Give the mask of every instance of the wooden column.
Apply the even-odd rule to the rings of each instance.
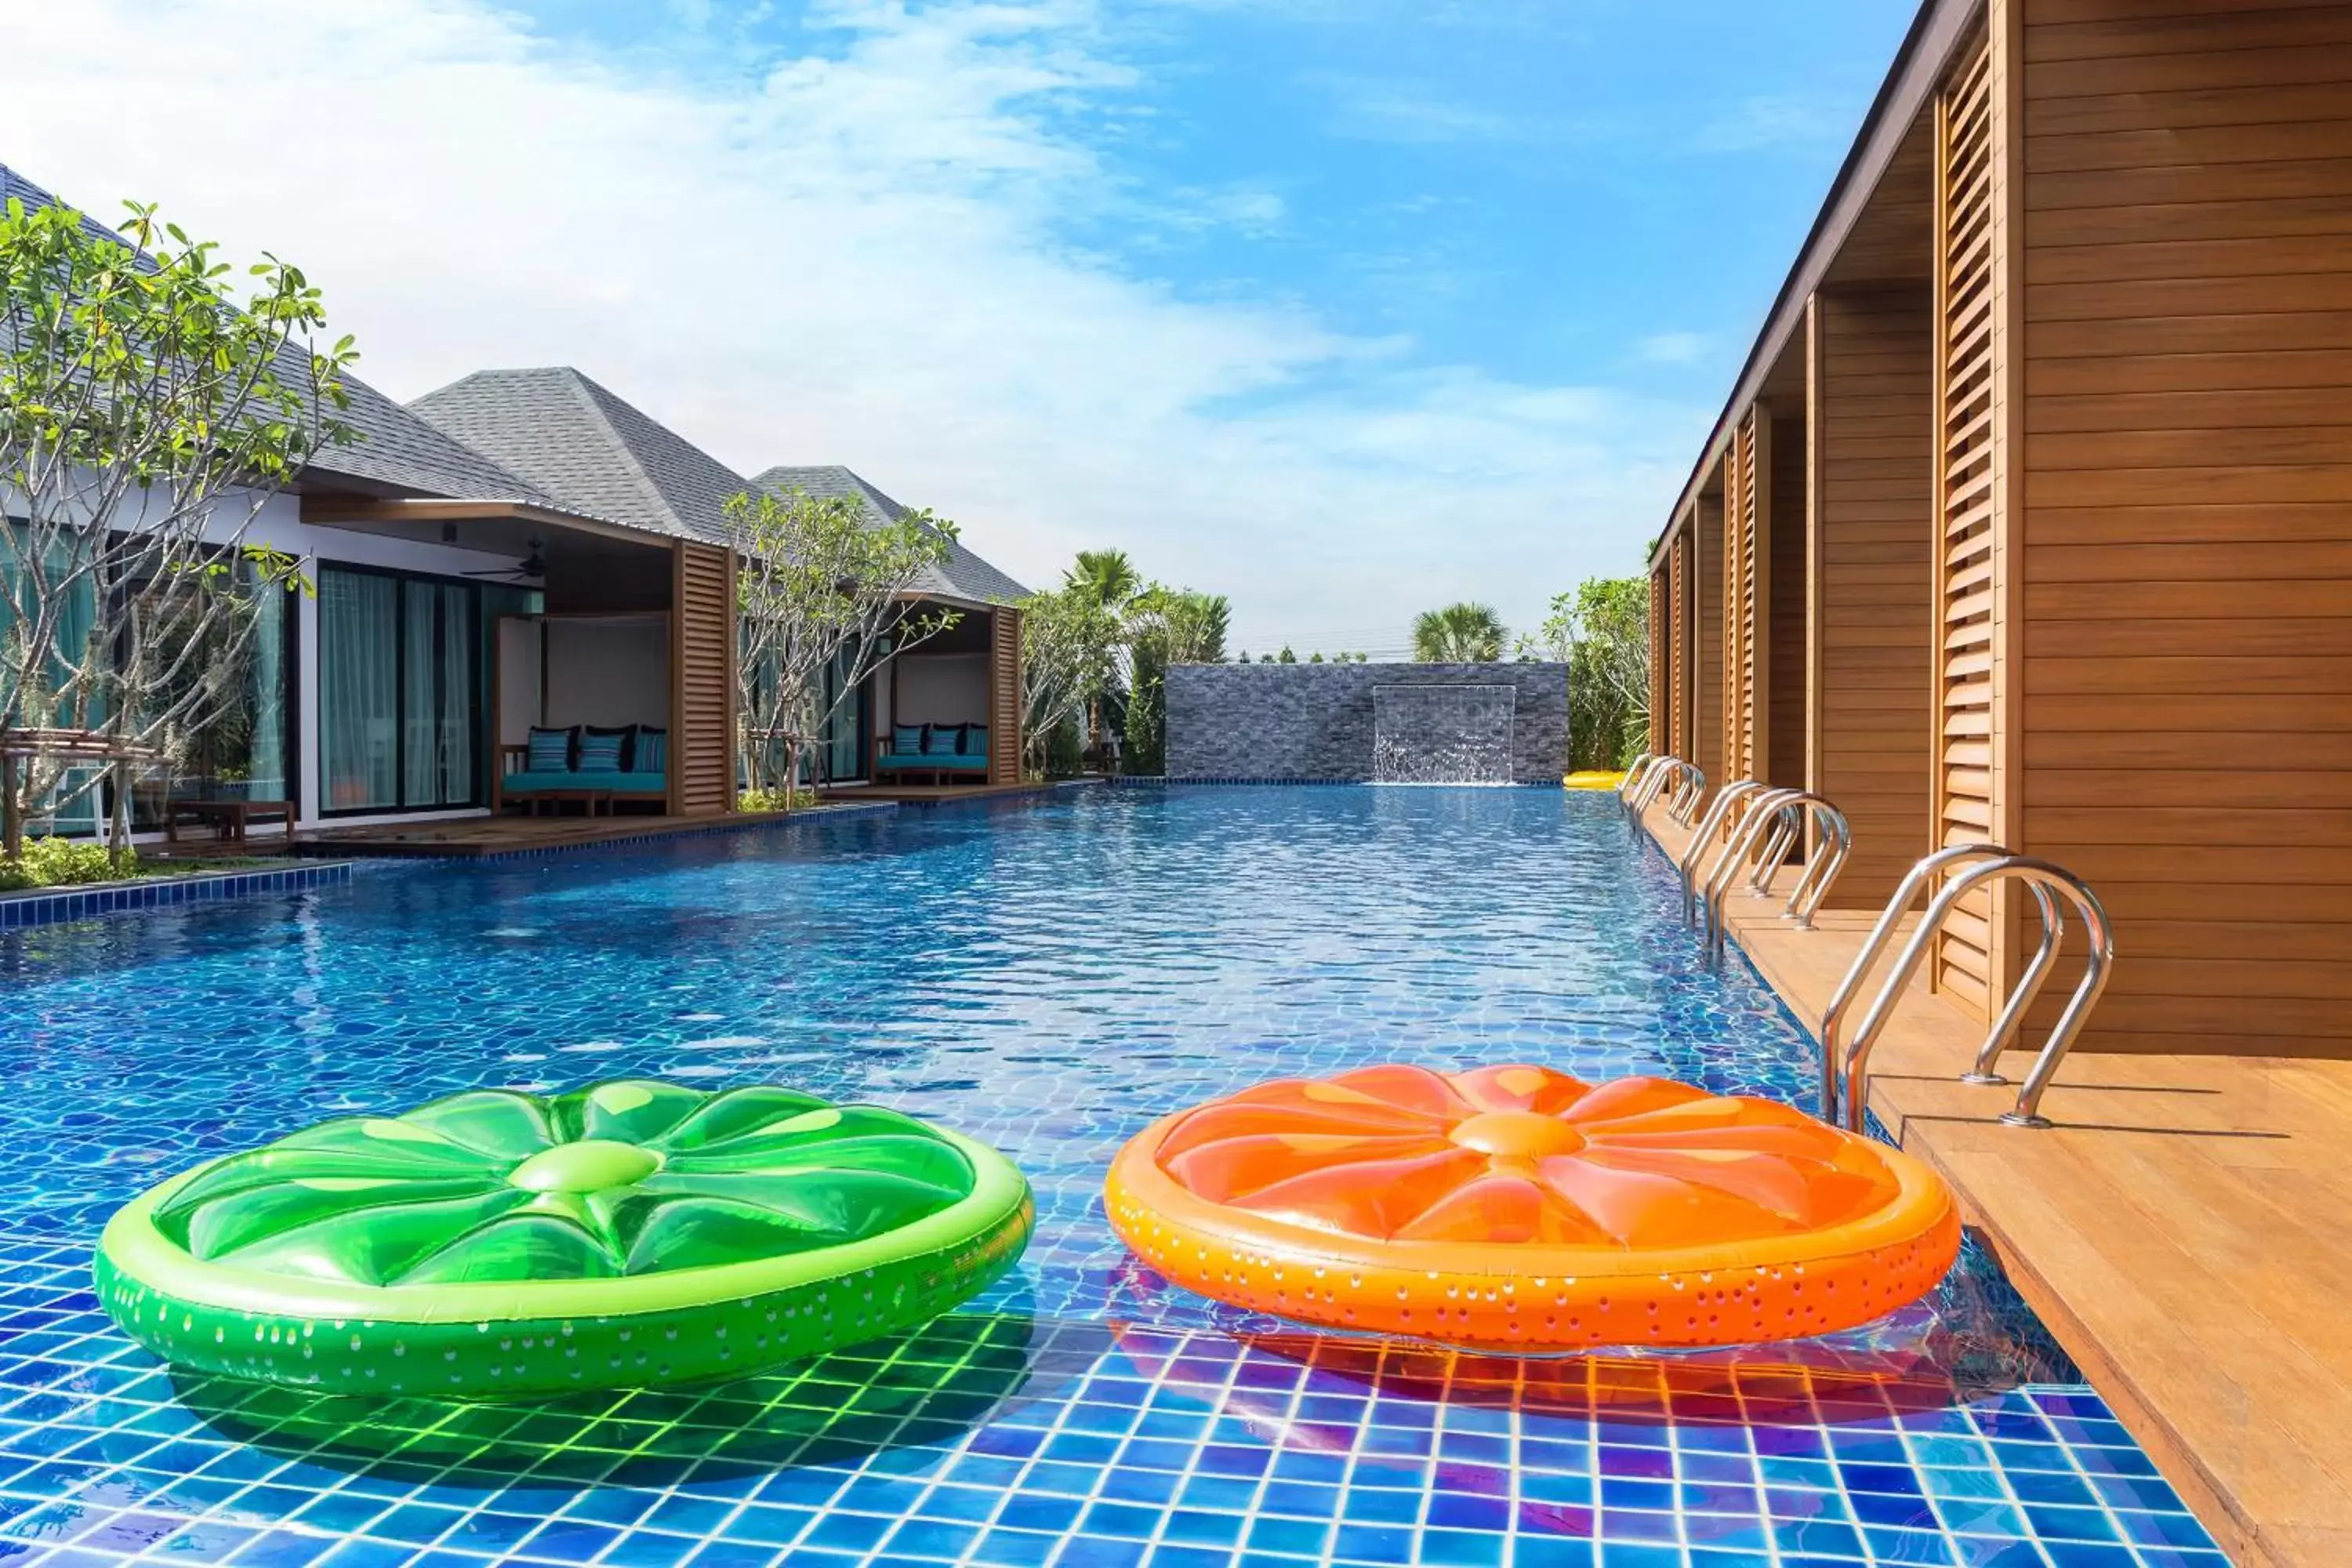
[[[681,539],[674,546],[671,623],[672,722],[668,763],[668,811],[674,816],[698,816],[719,815],[735,809],[737,761],[737,565],[732,551]]]
[[[1001,605],[990,612],[992,631],[989,691],[990,727],[989,783],[998,784],[1020,783],[1024,746],[1023,726],[1025,721],[1021,650],[1021,611]]]
[[[1927,739],[1936,726],[1930,687],[1937,635],[1933,419],[1933,309],[1927,291],[1916,285],[1826,290],[1813,300],[1810,460],[1817,479],[1809,504],[1811,616],[1808,785],[1839,805],[1853,828],[1853,853],[1830,898],[1833,907],[1878,909],[1935,839],[1930,794],[1938,758]]]

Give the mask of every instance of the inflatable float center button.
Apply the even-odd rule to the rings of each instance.
[[[1502,1158],[1530,1160],[1572,1153],[1585,1147],[1586,1138],[1568,1121],[1538,1111],[1489,1111],[1470,1117],[1450,1130],[1451,1142],[1465,1149]]]
[[[514,1186],[539,1193],[587,1194],[630,1185],[660,1171],[663,1162],[658,1152],[614,1140],[590,1139],[558,1145],[530,1157],[509,1173],[509,1183]]]

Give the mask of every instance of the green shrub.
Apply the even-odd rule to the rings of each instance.
[[[22,859],[15,864],[0,862],[0,892],[119,880],[137,875],[141,865],[135,849],[127,847],[117,852],[96,841],[49,837],[27,839]]]
[[[795,788],[791,790],[751,788],[739,792],[738,809],[746,812],[777,812],[807,808],[817,804],[816,792],[806,788]]]

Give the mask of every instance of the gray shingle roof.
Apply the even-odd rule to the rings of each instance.
[[[364,382],[347,374],[343,381],[351,405],[338,416],[358,433],[353,444],[322,450],[312,460],[305,479],[347,481],[354,488],[383,495],[446,497],[545,504],[551,500],[526,481],[415,416]],[[14,196],[31,207],[62,205],[57,196],[0,163],[0,205]],[[121,239],[121,236],[85,212],[84,226],[92,232]],[[297,350],[289,345],[287,373],[294,377],[306,374]]]
[[[729,500],[752,487],[705,452],[573,368],[546,367],[478,372],[409,404],[410,411],[467,446],[483,452],[540,488],[568,510],[660,532],[724,544],[730,537],[722,510]]]
[[[859,500],[869,515],[878,521],[895,521],[910,510],[844,466],[794,467],[779,465],[756,475],[754,484],[780,494],[798,490],[816,499],[846,497]],[[979,603],[1009,603],[1027,596],[1029,590],[974,553],[959,540],[951,542],[950,559],[940,567],[928,568],[916,585],[921,591]]]

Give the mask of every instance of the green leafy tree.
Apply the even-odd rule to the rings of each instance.
[[[1230,604],[1222,596],[1154,584],[1134,596],[1127,618],[1130,691],[1123,730],[1128,771],[1154,775],[1165,772],[1165,672],[1171,664],[1222,663],[1230,617]]]
[[[1468,602],[1460,602],[1418,615],[1412,626],[1413,656],[1418,662],[1446,663],[1487,663],[1501,660],[1507,635],[1503,623],[1492,606]]]
[[[1146,587],[1126,552],[1116,549],[1077,552],[1074,565],[1065,575],[1064,591],[1076,595],[1120,620],[1126,616]],[[1104,710],[1106,699],[1132,689],[1118,664],[1124,662],[1124,642],[1115,648],[1113,676],[1089,700],[1087,711],[1087,750],[1100,756],[1106,730]]]
[[[241,289],[212,244],[196,241],[134,203],[117,236],[88,224],[78,211],[10,200],[0,222],[0,486],[10,519],[0,530],[0,723],[12,730],[97,731],[120,749],[158,752],[175,765],[250,695],[231,678],[273,593],[310,589],[301,562],[251,541],[251,528],[269,498],[291,483],[320,449],[352,440],[341,374],[357,359],[348,336],[325,349],[322,296],[298,268],[271,257],[247,268]],[[22,855],[18,826],[31,809],[63,810],[100,785],[98,771],[69,786],[65,759],[37,756],[19,771],[5,809],[7,858]],[[125,766],[115,763],[111,836],[118,847],[128,839],[130,800]]]
[[[1619,767],[1648,746],[1649,628],[1647,580],[1640,577],[1588,579],[1572,592],[1555,596],[1548,617],[1537,633],[1519,640],[1522,656],[1549,658],[1568,665],[1570,765],[1575,768]]]
[[[1037,593],[1019,602],[1022,618],[1024,732],[1029,769],[1035,777],[1045,774],[1058,738],[1096,708],[1115,679],[1124,627],[1120,618],[1088,589],[1070,584],[1060,590]]]
[[[927,569],[945,563],[950,555],[956,525],[923,510],[877,522],[853,497],[814,497],[797,489],[787,493],[740,494],[726,504],[730,540],[739,555],[739,700],[741,752],[756,798],[787,808],[807,757],[841,704],[888,660],[957,624],[961,615],[950,608],[919,613],[908,603],[916,584]],[[838,668],[835,697],[826,700],[826,671]]]

